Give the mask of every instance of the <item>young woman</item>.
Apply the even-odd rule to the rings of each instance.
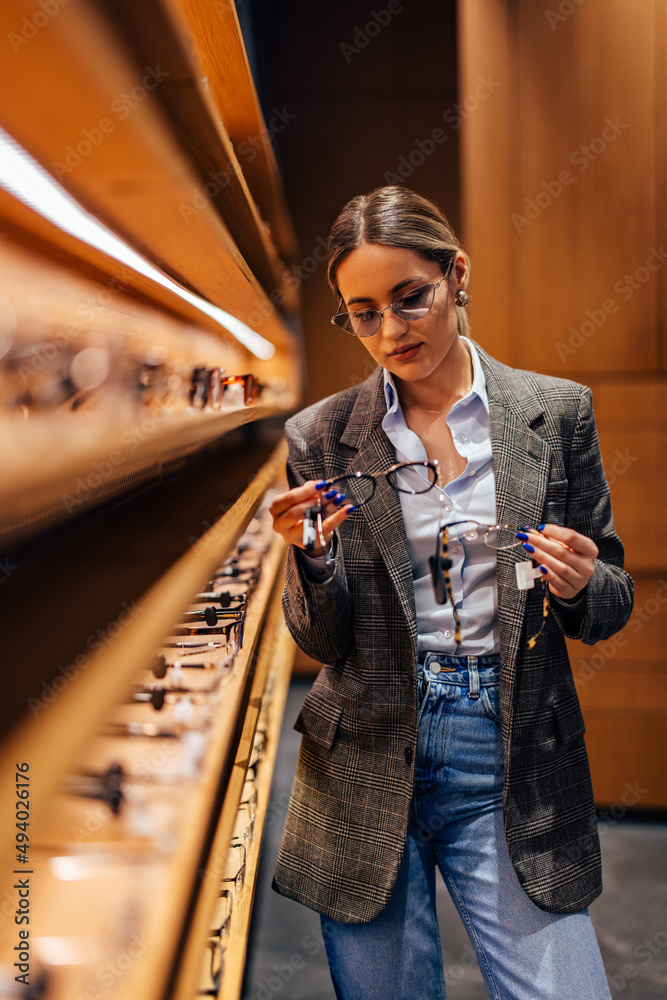
[[[340,302],[335,322],[358,337],[379,366],[366,382],[310,407],[286,422],[290,487],[272,506],[275,528],[289,543],[284,610],[289,629],[302,650],[324,663],[294,727],[304,735],[273,888],[319,911],[336,996],[345,1000],[445,998],[443,970],[434,904],[437,865],[470,935],[491,997],[515,1000],[596,1000],[610,997],[587,906],[601,891],[599,843],[581,715],[565,645],[565,635],[592,644],[622,628],[631,613],[633,584],[623,569],[623,546],[615,533],[588,387],[504,366],[467,337],[469,260],[440,209],[411,191],[392,185],[354,199],[343,208],[329,236],[329,281]],[[313,541],[303,531],[320,499],[324,508]]]

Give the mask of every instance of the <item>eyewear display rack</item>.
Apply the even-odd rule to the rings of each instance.
[[[7,683],[0,714],[1,867],[0,996],[114,998],[240,996],[255,877],[277,743],[294,653],[280,610],[285,545],[267,527],[267,497],[282,484],[286,451],[280,436],[281,420],[299,405],[303,353],[297,332],[298,290],[291,268],[298,253],[267,130],[257,100],[233,3],[196,0],[72,0],[63,6],[8,0],[0,20],[13,55],[0,61],[0,124],[26,172],[46,171],[87,213],[142,258],[123,256],[107,243],[92,245],[25,193],[19,182],[0,178],[0,447],[4,474],[0,487],[0,540],[4,564],[1,621]],[[244,559],[258,568],[244,591]],[[195,670],[189,641],[203,650]]]

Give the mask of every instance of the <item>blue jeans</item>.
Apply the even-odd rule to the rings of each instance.
[[[341,1000],[445,1000],[445,987],[440,940],[435,911],[435,866],[439,869],[472,942],[491,999],[504,1000],[611,1000],[595,934],[586,909],[566,916],[541,911],[523,891],[510,860],[502,823],[503,759],[499,718],[499,657],[451,657],[428,653],[421,658],[419,677],[419,731],[413,804],[405,852],[391,900],[379,916],[367,924],[347,924],[321,917],[323,936],[336,996]]]

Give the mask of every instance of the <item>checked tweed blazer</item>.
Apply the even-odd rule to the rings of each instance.
[[[527,650],[527,638],[537,632],[542,618],[542,587],[519,592],[513,563],[526,558],[521,548],[498,552],[498,608],[501,651],[501,722],[505,762],[504,823],[511,859],[523,889],[541,909],[563,914],[583,909],[601,892],[600,851],[582,719],[563,634],[591,644],[622,629],[632,610],[633,584],[623,568],[624,549],[615,532],[588,388],[575,383],[503,366],[478,347],[488,389],[498,523],[538,525],[547,522],[570,526],[595,540],[600,554],[586,592],[584,613],[553,607],[535,649]],[[324,664],[294,725],[303,741],[272,887],[339,922],[364,923],[379,915],[392,894],[407,834],[417,740],[417,625],[411,565],[399,497],[382,478],[372,500],[350,516],[337,532],[335,574],[350,596],[331,579],[321,584],[306,579],[290,546],[283,604],[288,627],[299,647]],[[386,408],[380,367],[363,384],[330,397],[292,417],[285,426],[289,445],[288,474],[292,486],[358,469],[378,474],[397,460],[381,424]]]

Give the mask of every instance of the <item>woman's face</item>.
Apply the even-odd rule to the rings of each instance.
[[[414,382],[445,374],[450,353],[458,341],[457,319],[454,297],[458,289],[466,287],[468,276],[467,266],[463,254],[457,252],[451,274],[437,288],[431,311],[423,319],[409,321],[399,318],[390,308],[382,313],[382,324],[377,334],[359,339],[376,362],[402,380]],[[414,251],[369,243],[363,244],[350,253],[339,265],[337,273],[338,285],[345,304],[340,309],[349,310],[366,308],[381,309],[424,283],[440,281],[442,273],[437,263],[426,260]]]

